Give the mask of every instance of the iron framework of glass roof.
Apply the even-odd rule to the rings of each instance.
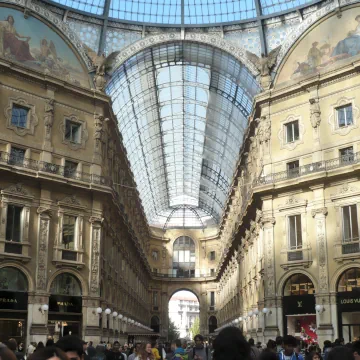
[[[117,20],[123,22],[137,23],[143,25],[160,25],[188,27],[195,26],[207,26],[234,23],[259,19],[280,14],[292,10],[299,9],[309,4],[318,2],[320,0],[204,0],[48,0],[45,1],[59,4],[67,8],[78,10],[78,11],[107,19]]]
[[[107,86],[107,92],[112,98],[114,112],[117,118],[130,163],[149,224],[160,227],[183,227],[200,228],[213,225],[218,225],[227,199],[247,123],[247,118],[251,110],[253,98],[260,89],[254,77],[246,67],[229,54],[208,45],[179,41],[173,43],[158,45],[140,52],[125,62],[116,70]]]

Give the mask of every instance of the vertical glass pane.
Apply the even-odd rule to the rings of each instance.
[[[338,125],[339,127],[343,127],[346,126],[345,113],[343,108],[339,108],[337,111],[338,119]]]
[[[179,251],[179,262],[184,262],[184,251]]]
[[[352,110],[352,106],[350,105],[345,108],[346,116],[346,124],[348,125],[352,125],[353,121]]]
[[[76,217],[72,216],[69,216],[65,215],[63,219],[63,242],[65,249],[67,249],[74,250],[75,248],[75,242],[74,244],[75,236],[75,229]]]
[[[173,262],[179,262],[179,253],[177,250],[173,252]]]
[[[294,131],[294,141],[299,139],[299,123],[300,122],[296,121],[293,123]]]
[[[358,229],[357,212],[357,207],[354,203],[354,205],[351,205],[351,220],[352,230],[352,241],[354,241],[358,240],[359,236]]]
[[[291,216],[288,218],[289,224],[289,241],[290,249],[296,247],[296,229],[295,216]]]
[[[184,251],[184,262],[190,262],[190,252],[191,251],[188,250]]]
[[[301,248],[302,246],[302,237],[301,220],[301,215],[296,215],[296,221],[297,239],[297,248]]]
[[[351,233],[350,216],[350,207],[348,206],[346,206],[342,208],[343,214],[343,240],[346,241],[350,241],[351,237]]]
[[[292,123],[290,123],[286,125],[286,142],[292,142],[293,140],[293,134],[292,127]]]
[[[6,240],[18,242],[20,242],[21,234],[21,215],[22,209],[23,208],[12,205],[8,205],[7,219],[6,232]]]

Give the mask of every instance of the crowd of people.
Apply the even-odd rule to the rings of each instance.
[[[113,344],[102,342],[95,347],[91,341],[87,343],[76,336],[72,335],[64,336],[55,343],[53,339],[48,339],[45,345],[41,341],[37,344],[31,343],[26,350],[23,343],[17,343],[15,339],[10,339],[6,344],[0,343],[0,360],[360,360],[360,339],[352,343],[345,344],[343,339],[337,339],[334,343],[325,340],[323,350],[317,345],[309,345],[300,342],[294,337],[290,335],[279,337],[274,340],[269,340],[265,346],[260,343],[255,344],[254,339],[246,340],[239,328],[235,327],[227,327],[220,332],[211,344],[205,343],[203,336],[197,334],[194,338],[194,344],[189,343],[185,340],[178,339],[170,343],[162,344],[158,342],[148,343],[125,344],[121,346],[117,340]]]

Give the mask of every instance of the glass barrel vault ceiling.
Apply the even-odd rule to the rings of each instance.
[[[229,54],[207,45],[185,42],[177,42],[157,46],[145,50],[129,59],[116,70],[107,86],[107,92],[112,98],[113,106],[145,212],[150,225],[161,227],[204,227],[218,224],[225,204],[236,165],[254,95],[259,91],[258,84],[247,68]]]
[[[255,18],[260,15],[265,16],[289,10],[313,2],[313,0],[52,0],[62,5],[82,11],[97,15],[101,15],[122,21],[129,22],[137,22],[143,24],[190,25],[222,24],[231,22],[244,21]],[[258,2],[258,14],[256,10],[256,2]],[[106,8],[110,8],[108,13],[104,13]],[[106,6],[107,1],[110,1],[110,6]]]

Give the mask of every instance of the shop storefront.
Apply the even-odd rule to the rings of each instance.
[[[288,334],[310,343],[317,341],[316,328],[315,297],[315,290],[312,281],[306,276],[302,274],[295,274],[289,278],[285,285],[283,295],[283,314],[284,334]]]
[[[346,343],[353,341],[355,339],[360,337],[360,268],[351,268],[344,272],[340,277],[337,288],[337,300],[338,322],[339,337],[343,337]]]
[[[19,342],[26,342],[26,327],[28,303],[28,283],[26,277],[19,269],[12,267],[4,267],[0,269],[0,342],[6,341],[10,338],[14,338]]]
[[[48,327],[50,335],[57,339],[67,335],[76,335],[81,337],[82,321],[82,292],[80,283],[76,277],[68,273],[63,273],[56,277],[53,282],[50,289],[49,306]]]

